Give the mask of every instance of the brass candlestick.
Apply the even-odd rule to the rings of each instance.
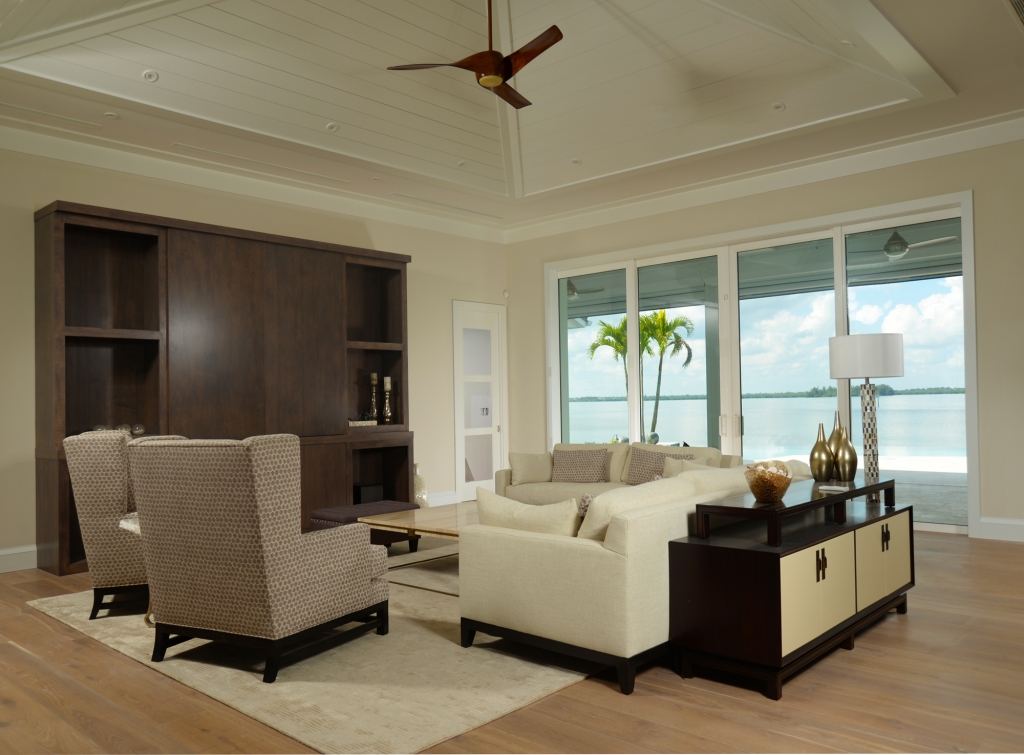
[[[384,396],[383,419],[383,424],[392,424],[392,412],[390,403],[391,383],[391,378],[388,376],[384,376]]]
[[[377,373],[371,373],[370,380],[371,385],[370,408],[370,419],[376,421],[378,417],[377,402]]]

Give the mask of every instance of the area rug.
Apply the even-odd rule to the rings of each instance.
[[[458,597],[392,583],[390,601],[390,634],[381,637],[371,633],[282,669],[275,684],[262,684],[262,659],[250,651],[195,639],[170,649],[164,662],[151,664],[153,633],[138,614],[106,617],[87,621],[93,595],[87,592],[35,600],[28,604],[110,647],[321,752],[360,752],[389,753],[416,752],[483,724],[559,690],[597,671],[599,667],[479,634],[473,648],[463,649],[460,644]]]
[[[391,584],[400,584],[454,596],[459,596],[459,556],[456,554],[402,566],[390,566],[387,576]]]

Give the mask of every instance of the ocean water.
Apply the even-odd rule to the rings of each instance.
[[[961,394],[878,397],[878,416],[880,455],[907,457],[966,457],[965,395]],[[744,426],[744,458],[757,459],[808,454],[816,439],[818,423],[824,424],[827,436],[831,431],[837,405],[836,398],[772,398],[743,400]],[[609,442],[616,434],[621,440],[629,436],[626,401],[610,402],[570,402],[571,442]],[[657,430],[661,443],[684,442],[694,446],[707,446],[706,400],[674,400],[660,402]],[[856,447],[861,448],[860,398],[851,400],[852,418],[852,439]],[[645,423],[649,427],[654,407],[654,401],[645,401]]]

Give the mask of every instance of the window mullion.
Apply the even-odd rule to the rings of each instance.
[[[630,441],[641,441],[643,436],[642,423],[642,389],[640,369],[641,356],[639,346],[640,341],[639,330],[639,303],[636,260],[630,260],[626,267],[627,342],[627,395]]]

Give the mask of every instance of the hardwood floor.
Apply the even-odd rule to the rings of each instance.
[[[893,614],[858,636],[854,651],[837,650],[783,686],[783,700],[774,703],[755,691],[700,678],[683,680],[664,667],[652,666],[639,674],[633,696],[620,696],[611,673],[587,680],[433,748],[429,752],[783,752],[1024,751],[1024,544],[971,540],[966,537],[919,532],[915,534],[918,585],[909,593],[910,611],[905,617]],[[302,745],[80,634],[25,605],[28,599],[89,588],[88,575],[56,578],[37,570],[0,575],[0,752],[308,752]]]

